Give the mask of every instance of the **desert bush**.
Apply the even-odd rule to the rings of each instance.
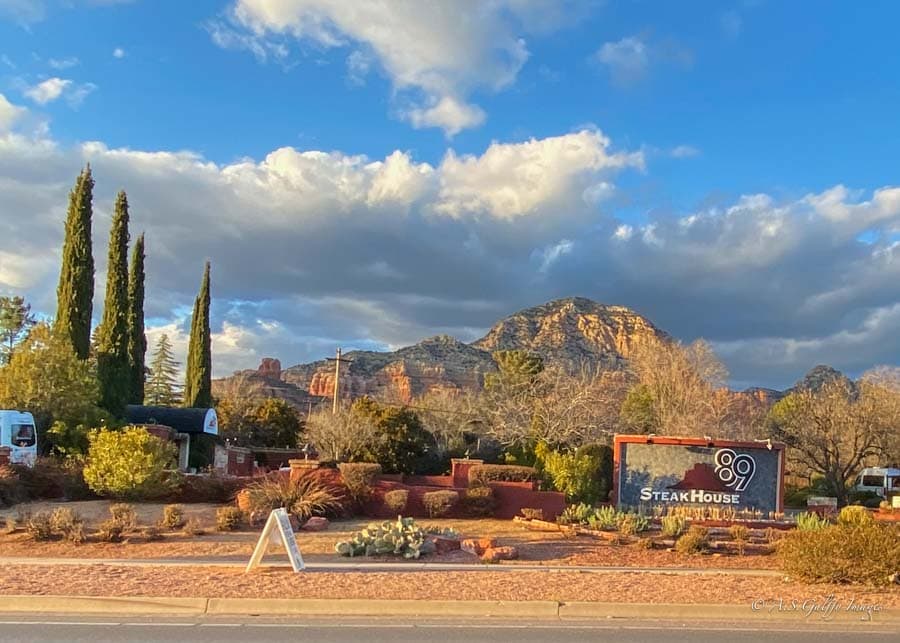
[[[648,518],[640,514],[632,513],[623,513],[619,515],[617,522],[617,528],[620,534],[629,536],[646,531],[649,527],[650,523]]]
[[[802,512],[796,516],[797,529],[803,531],[814,531],[823,529],[830,524],[827,519],[811,512]]]
[[[405,489],[396,489],[385,493],[384,498],[385,505],[394,513],[401,514],[405,511],[408,501],[409,491]]]
[[[461,536],[460,532],[455,529],[448,527],[444,527],[437,525],[426,525],[421,528],[424,532],[430,535],[434,535],[452,539],[459,539]]]
[[[471,486],[482,486],[486,485],[490,482],[525,482],[535,480],[537,475],[535,469],[531,467],[512,465],[492,465],[487,464],[472,466],[468,472],[468,480]]]
[[[86,540],[86,536],[83,522],[76,522],[62,531],[61,535],[62,535],[64,539],[73,544],[83,544]]]
[[[900,569],[900,525],[878,523],[874,522],[832,525],[820,530],[795,530],[785,536],[779,544],[778,552],[784,571],[794,578],[809,582],[840,583],[859,583],[873,585],[886,585],[889,581],[889,577]]]
[[[525,519],[532,520],[543,520],[543,512],[542,508],[533,508],[523,507],[520,512]]]
[[[614,507],[607,505],[594,510],[593,515],[589,515],[587,521],[592,529],[612,529],[617,528],[618,518],[618,513]]]
[[[564,493],[568,502],[594,504],[599,501],[605,501],[609,490],[605,474],[608,467],[611,472],[612,458],[612,450],[606,445],[590,445],[571,452],[561,452],[552,450],[542,441],[535,449],[535,455],[545,474],[552,482],[555,489]],[[610,467],[606,466],[608,459]]]
[[[640,548],[649,550],[654,548],[654,543],[653,539],[648,537],[637,539],[636,546]]]
[[[746,525],[734,524],[729,529],[729,534],[731,538],[737,546],[738,553],[742,556],[745,552],[745,548],[749,538],[749,529]]]
[[[83,519],[72,509],[68,507],[56,507],[51,514],[51,527],[56,532],[62,532],[70,528],[77,523],[83,523]]]
[[[320,516],[341,510],[341,493],[334,487],[323,482],[313,476],[304,476],[295,482],[290,480],[288,476],[274,474],[252,483],[245,488],[251,513],[267,513],[276,508],[285,508],[287,512],[294,515],[302,522],[315,515]]]
[[[336,543],[334,551],[344,556],[354,556],[397,555],[407,559],[417,559],[423,554],[432,552],[435,546],[428,538],[424,530],[417,526],[413,518],[398,518],[398,521],[386,521],[382,523],[371,523],[364,529],[356,534],[349,540]]]
[[[140,535],[147,541],[150,542],[162,540],[163,537],[159,527],[155,525],[148,525],[141,529]]]
[[[84,478],[91,490],[100,495],[118,498],[145,499],[163,497],[171,494],[177,481],[168,471],[175,459],[175,451],[173,446],[138,427],[127,427],[120,430],[101,429],[91,431],[87,461],[83,471]]]
[[[109,510],[111,519],[122,525],[123,529],[126,533],[135,529],[137,525],[137,516],[133,505],[126,503],[117,503],[110,505]]]
[[[183,507],[179,504],[169,504],[164,507],[162,518],[160,522],[160,526],[167,529],[172,530],[180,529],[185,523],[185,519]]]
[[[661,518],[661,534],[666,537],[675,538],[679,537],[684,533],[686,526],[686,520],[683,516],[677,515],[669,515]]]
[[[709,542],[709,531],[704,527],[694,525],[689,528],[687,532],[678,539],[675,544],[675,550],[680,553],[689,554],[699,554],[707,551]]]
[[[352,500],[358,505],[363,504],[371,495],[373,486],[382,472],[381,465],[376,463],[340,463],[338,466],[342,479]]]
[[[467,514],[477,517],[488,517],[493,515],[497,504],[493,491],[490,486],[476,486],[471,487],[466,490],[462,499],[464,509]]]
[[[122,523],[112,518],[103,522],[98,525],[97,537],[100,541],[105,542],[114,543],[121,542],[123,538],[125,530]]]
[[[205,530],[200,522],[198,518],[190,518],[185,523],[181,531],[182,535],[192,537],[201,536],[205,534]]]
[[[428,513],[431,518],[441,517],[447,515],[450,511],[460,500],[459,493],[452,490],[442,490],[438,491],[428,492],[423,495],[422,501]]]
[[[180,503],[200,503],[223,504],[232,502],[237,494],[245,485],[245,481],[238,477],[223,475],[214,471],[209,473],[193,474],[181,474],[173,477],[174,492],[168,497],[173,501]]]
[[[230,506],[226,506],[218,509],[216,513],[216,529],[219,531],[234,531],[240,528],[245,523],[245,517],[243,512],[236,507]]]
[[[872,514],[863,506],[853,505],[855,506],[846,506],[842,508],[837,517],[837,524],[844,526],[858,526],[871,524],[874,520]]]
[[[580,503],[567,506],[563,512],[557,519],[557,523],[565,525],[580,525],[589,524],[589,519],[595,515],[595,510],[591,505],[584,503]]]
[[[51,540],[53,536],[53,528],[50,512],[39,512],[28,517],[25,523],[25,530],[29,537],[36,541],[44,541]]]
[[[779,542],[785,535],[785,531],[772,527],[767,527],[764,533],[764,536],[767,543],[772,544]]]

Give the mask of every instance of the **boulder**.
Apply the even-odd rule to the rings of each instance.
[[[517,548],[510,546],[506,546],[502,547],[495,547],[486,549],[480,559],[485,562],[497,562],[503,560],[512,560],[518,558],[518,552]]]
[[[329,525],[328,519],[323,517],[310,517],[302,527],[303,531],[322,531],[327,529]]]
[[[456,539],[443,537],[444,536],[432,536],[431,540],[434,544],[436,554],[441,555],[460,550],[461,546],[460,541]]]
[[[460,547],[462,550],[474,555],[479,556],[483,554],[487,550],[496,547],[496,540],[492,538],[482,538],[478,539],[465,539],[460,542]]]

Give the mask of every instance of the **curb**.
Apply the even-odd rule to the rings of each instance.
[[[446,618],[473,617],[569,621],[605,619],[671,621],[786,622],[828,625],[837,623],[900,626],[900,608],[880,609],[869,621],[865,614],[838,609],[827,615],[808,614],[799,608],[793,610],[755,609],[748,605],[722,604],[656,604],[540,601],[491,601],[328,599],[247,599],[223,598],[108,597],[1,595],[0,600],[0,614],[13,613],[200,616],[388,616]]]

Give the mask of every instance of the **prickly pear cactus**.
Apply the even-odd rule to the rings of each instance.
[[[398,516],[397,521],[387,521],[380,523],[372,523],[348,540],[336,543],[335,548],[336,553],[345,556],[354,556],[397,555],[409,559],[417,559],[420,555],[434,552],[434,545],[427,537],[427,533],[417,526],[413,518],[405,518]]]

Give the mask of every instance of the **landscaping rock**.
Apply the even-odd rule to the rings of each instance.
[[[327,529],[329,525],[328,519],[323,517],[310,517],[302,527],[303,531],[322,531]]]
[[[503,547],[496,547],[485,550],[480,559],[485,562],[497,562],[503,560],[512,560],[518,558],[518,551],[515,547],[509,546]]]
[[[462,550],[474,555],[479,556],[489,549],[495,548],[497,543],[494,538],[482,538],[480,539],[465,539],[460,542],[460,547]]]
[[[442,555],[454,551],[460,550],[461,546],[459,540],[440,536],[433,536],[431,539],[435,546],[435,554]]]

